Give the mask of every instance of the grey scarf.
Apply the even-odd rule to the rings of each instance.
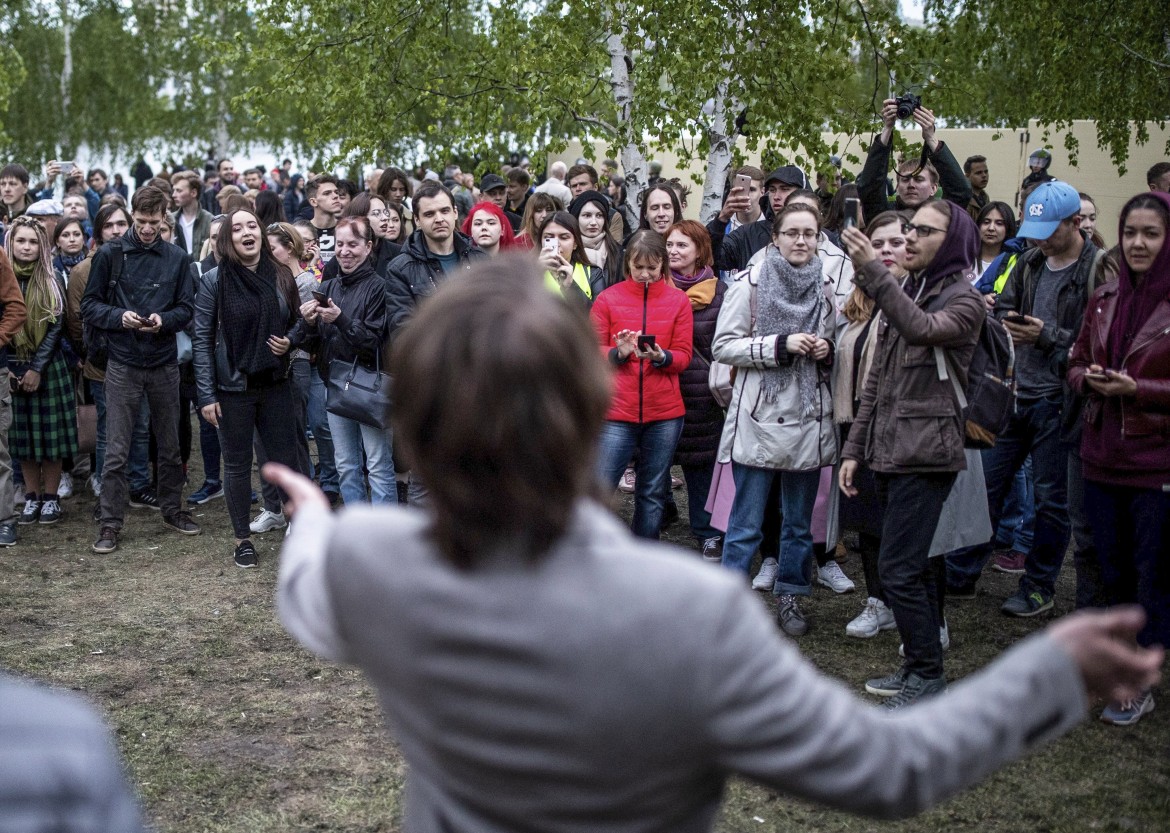
[[[779,335],[784,336],[801,333],[818,335],[824,297],[821,260],[815,255],[805,266],[798,268],[790,265],[774,245],[769,245],[761,265],[757,289],[758,300],[754,336]],[[801,417],[810,417],[818,414],[818,370],[812,357],[793,356],[792,363],[763,371],[762,393],[766,402],[775,403],[780,393],[795,381],[799,386]]]

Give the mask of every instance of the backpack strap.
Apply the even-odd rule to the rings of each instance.
[[[941,381],[950,381],[961,410],[965,411],[968,406],[967,398],[959,383],[951,365],[951,356],[940,346],[936,345],[933,349],[935,357],[938,377]]]

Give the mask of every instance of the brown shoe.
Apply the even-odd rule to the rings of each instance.
[[[164,524],[181,533],[187,535],[197,535],[201,534],[201,529],[193,520],[190,512],[186,511],[181,511],[173,515],[163,517]]]
[[[92,547],[93,552],[101,554],[109,554],[116,550],[118,545],[118,530],[112,527],[105,526],[101,528],[99,536]]]

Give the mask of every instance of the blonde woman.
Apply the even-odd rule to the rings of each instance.
[[[76,410],[73,386],[62,350],[65,290],[63,283],[52,268],[49,240],[45,226],[35,218],[21,217],[13,221],[6,239],[6,248],[25,300],[27,315],[25,323],[12,342],[14,358],[9,362],[9,381],[13,391],[13,419],[8,438],[12,457],[20,462],[26,490],[25,504],[19,519],[19,524],[51,524],[59,521],[62,515],[58,496],[63,458],[77,455]]]

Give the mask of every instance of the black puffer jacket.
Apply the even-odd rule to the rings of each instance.
[[[175,363],[177,359],[175,334],[186,327],[194,315],[194,283],[187,253],[175,245],[158,239],[149,245],[143,245],[132,228],[123,237],[102,246],[94,256],[88,282],[81,303],[81,316],[85,324],[107,331],[109,359],[132,367],[149,368]],[[158,333],[149,333],[123,328],[122,317],[127,309],[146,317],[158,313],[163,325]],[[116,287],[109,286],[116,249],[121,249],[123,260],[122,270]]]
[[[703,309],[693,309],[693,351],[690,363],[680,376],[680,389],[686,410],[683,428],[674,457],[675,464],[686,466],[714,466],[726,414],[711,395],[708,381],[710,364],[712,360],[712,345],[719,313],[727,287],[725,282],[716,279],[716,293],[711,303]]]
[[[194,357],[193,361],[197,392],[197,401],[200,408],[219,401],[218,391],[242,392],[248,389],[248,379],[234,366],[220,328],[218,299],[219,271],[218,267],[200,276],[195,305],[195,323],[192,341]],[[284,294],[276,290],[281,317],[287,322],[286,336],[297,318],[297,310],[290,308]],[[277,379],[287,378],[291,348],[281,359],[281,365],[276,374]]]
[[[328,381],[329,365],[332,360],[352,361],[356,358],[362,365],[373,368],[387,336],[386,283],[374,270],[369,258],[352,272],[322,283],[320,289],[342,312],[331,325],[319,320],[311,325],[303,319],[299,320],[289,336],[293,346],[317,353],[317,370],[323,380]]]
[[[444,272],[438,257],[429,250],[421,230],[416,230],[409,238],[403,252],[389,264],[387,275],[387,317],[391,336],[410,317],[421,298],[431,295],[440,283],[448,277]],[[476,260],[489,258],[487,253],[476,247],[468,237],[455,231],[454,238],[455,253],[459,256],[459,270],[468,270]]]

